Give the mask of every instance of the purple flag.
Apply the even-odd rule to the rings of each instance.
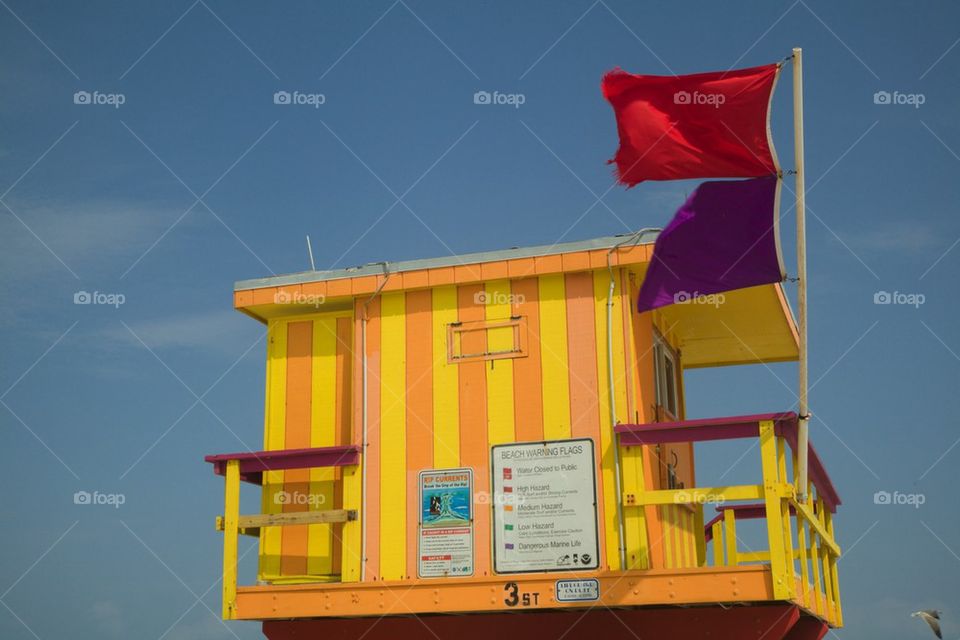
[[[705,296],[758,285],[783,281],[784,273],[779,251],[776,206],[779,184],[776,175],[749,180],[705,182],[698,186],[657,239],[651,262],[638,297],[638,311],[642,312],[676,303],[695,302]]]

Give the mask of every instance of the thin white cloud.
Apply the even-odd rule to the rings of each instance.
[[[92,605],[91,610],[92,616],[102,631],[109,636],[114,637],[124,637],[126,634],[127,626],[125,622],[121,608],[116,602],[110,601],[98,601]]]
[[[140,322],[132,321],[128,323],[133,333],[119,323],[101,331],[98,336],[99,340],[125,347],[144,349],[138,338],[150,348],[159,352],[180,349],[211,351],[238,356],[264,328],[259,323],[235,311],[227,309],[175,315]]]
[[[930,250],[943,245],[943,235],[931,226],[918,220],[913,220],[908,223],[882,223],[875,226],[862,229],[850,234],[846,238],[847,243],[855,249],[878,252],[894,252],[902,254],[920,254],[927,255]]]
[[[125,262],[117,259],[141,252],[180,212],[174,207],[113,200],[69,201],[41,201],[10,198],[5,202],[16,215],[5,209],[0,209],[0,269],[7,278],[28,279],[53,277],[75,279],[57,258],[67,265],[80,277],[121,271]]]

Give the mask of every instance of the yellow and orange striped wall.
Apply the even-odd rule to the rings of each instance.
[[[342,292],[313,306],[284,307],[283,303],[305,293],[307,285],[277,303],[277,290],[272,291],[275,313],[263,318],[263,292],[238,290],[235,304],[245,312],[255,308],[268,325],[265,446],[269,450],[352,444],[363,446],[363,414],[366,406],[367,438],[359,467],[268,472],[264,480],[263,513],[359,506],[359,521],[267,528],[261,538],[259,579],[268,582],[408,580],[417,578],[418,474],[422,469],[473,468],[475,493],[489,492],[489,450],[495,444],[588,437],[596,443],[601,570],[620,570],[613,428],[609,405],[609,385],[613,384],[617,422],[651,422],[657,414],[654,386],[653,330],[675,344],[672,328],[657,314],[636,314],[633,305],[650,248],[632,246],[633,258],[609,270],[590,257],[565,269],[559,257],[549,272],[512,275],[510,269],[473,269],[473,273],[490,276],[431,285],[429,277],[380,276],[372,290],[356,296],[348,284],[326,281],[326,289]],[[704,520],[694,507],[678,504],[625,514],[625,548],[628,568],[698,566],[695,530]],[[626,448],[622,462],[624,490],[664,489],[662,467],[667,453],[646,447]],[[489,502],[475,507],[475,575],[492,575]],[[692,449],[687,444],[674,450],[687,486],[694,486]],[[607,307],[611,270],[614,282],[612,335],[613,381],[608,374]],[[522,352],[503,357],[455,357],[459,354],[505,354],[522,342]],[[462,333],[454,340],[451,327],[496,327]]]

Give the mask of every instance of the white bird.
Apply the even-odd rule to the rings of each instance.
[[[933,632],[938,638],[942,640],[942,635],[939,622],[940,612],[936,610],[921,610],[911,614],[911,617],[918,617],[925,621],[930,627]]]

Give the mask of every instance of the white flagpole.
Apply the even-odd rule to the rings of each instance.
[[[808,482],[809,417],[808,396],[808,351],[807,328],[807,279],[806,256],[804,160],[802,69],[802,48],[793,48],[794,135],[797,239],[798,317],[799,346],[798,403],[798,468],[797,473],[799,486],[796,487],[800,503],[806,501]]]

